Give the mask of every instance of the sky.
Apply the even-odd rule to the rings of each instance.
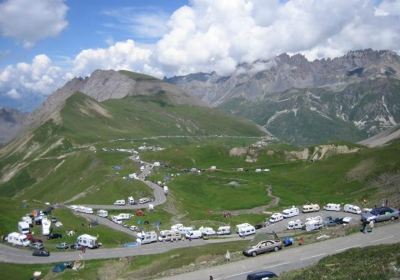
[[[145,73],[160,77],[215,71],[221,75],[228,75],[240,63],[270,58],[284,52],[291,54],[301,53],[311,60],[319,58],[340,56],[350,50],[366,48],[400,50],[400,0],[191,0],[187,1],[179,0],[112,0],[0,0],[0,107],[10,106],[26,111],[31,110],[67,81],[76,76],[86,76],[97,69],[123,69]]]

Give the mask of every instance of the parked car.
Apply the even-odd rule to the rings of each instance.
[[[48,240],[52,239],[55,239],[62,238],[62,234],[60,233],[51,233],[47,236]]]
[[[248,274],[246,279],[249,280],[260,280],[273,278],[278,277],[276,274],[270,271],[259,271],[261,272],[257,272]]]
[[[57,250],[58,249],[64,249],[64,250],[69,248],[69,244],[65,242],[63,242],[56,245]]]
[[[247,256],[255,256],[266,252],[277,251],[281,249],[282,247],[282,242],[279,240],[264,240],[251,247],[250,247],[243,251],[243,254]]]
[[[50,256],[50,252],[49,251],[45,249],[39,249],[41,250],[36,249],[38,250],[34,250],[32,254],[33,256],[46,257]]]
[[[337,224],[337,223],[331,216],[327,216],[329,217],[326,217],[324,221],[324,225],[328,227],[336,226]]]
[[[31,249],[39,250],[44,249],[43,243],[39,242],[33,242],[35,243],[31,243],[30,246]]]
[[[361,218],[362,221],[370,222],[371,221],[378,222],[398,219],[400,214],[398,209],[387,207],[379,207],[374,209],[370,212],[362,213]]]

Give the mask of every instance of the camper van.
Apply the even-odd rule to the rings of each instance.
[[[346,212],[357,214],[361,214],[362,211],[361,211],[360,207],[353,205],[349,204],[345,204],[343,208],[343,211]]]
[[[192,227],[188,227],[182,226],[184,227],[181,227],[177,230],[183,235],[185,235],[189,232],[193,231],[195,229]]]
[[[323,210],[330,211],[341,211],[341,207],[340,204],[330,203],[329,203],[323,207],[325,209]]]
[[[154,231],[150,231],[152,232],[142,232],[137,234],[137,243],[143,244],[147,244],[155,242],[157,242],[158,238],[156,232]]]
[[[128,204],[130,205],[134,205],[135,204],[135,200],[134,200],[133,196],[129,196],[131,197],[128,197]]]
[[[124,199],[120,199],[122,200],[116,200],[114,203],[114,205],[120,206],[124,206],[126,203]]]
[[[280,221],[284,219],[284,216],[280,213],[275,213],[270,217],[269,222],[271,223],[275,223]]]
[[[42,220],[42,235],[46,235],[46,236],[50,234],[51,222],[47,217],[43,217]]]
[[[285,208],[282,212],[284,218],[288,218],[293,217],[299,215],[299,209],[297,207],[293,206],[290,208],[286,209]]]
[[[77,237],[77,244],[81,246],[91,248],[89,249],[94,249],[99,247],[100,245],[101,244],[97,242],[97,237],[86,234],[84,234]]]
[[[167,195],[169,191],[169,190],[168,186],[163,186],[164,195],[165,193]]]
[[[119,214],[112,217],[114,217],[118,220],[129,220],[131,218],[131,214],[127,213],[121,213]]]
[[[251,225],[247,223],[244,223],[236,225],[236,233],[240,233],[239,232],[241,228],[246,228],[251,226]]]
[[[13,232],[7,235],[9,236],[6,237],[6,241],[11,244],[14,245],[18,246],[22,246],[26,247],[29,246],[30,242],[25,234],[17,233],[18,232]]]
[[[179,229],[183,227],[183,224],[176,224],[171,226],[171,230],[175,231],[179,231]]]
[[[229,226],[220,226],[217,231],[217,235],[227,235],[231,234],[231,227]]]
[[[203,235],[201,231],[199,230],[190,230],[192,231],[188,231],[185,235],[186,238],[191,239],[197,239],[202,238]]]
[[[106,218],[108,217],[108,211],[106,210],[98,210],[97,213],[97,215],[101,217]]]
[[[255,227],[250,225],[250,226],[245,227],[241,227],[239,231],[239,236],[242,237],[248,236],[256,233]]]
[[[140,198],[139,200],[139,204],[143,204],[147,203],[151,201],[150,198],[144,197],[145,198]]]
[[[21,221],[28,223],[30,227],[33,226],[33,220],[30,216],[26,215],[27,216],[23,216],[21,219]]]
[[[290,230],[298,229],[302,229],[304,225],[303,224],[301,220],[297,219],[298,220],[290,221],[288,223],[287,229]]]
[[[323,220],[321,216],[314,216],[316,217],[312,217],[306,218],[306,222],[310,222],[312,221],[317,222],[322,224],[323,222]]]
[[[305,228],[307,232],[320,229],[323,227],[323,223],[318,220],[310,220],[305,223]]]
[[[182,236],[178,231],[167,230],[164,230],[160,231],[158,239],[160,242],[169,241],[176,241],[181,240]]]
[[[211,236],[216,234],[216,233],[214,229],[210,227],[201,227],[198,229],[202,232],[203,236]]]
[[[21,222],[18,222],[18,231],[22,234],[26,234],[30,233],[30,227],[28,223],[23,221],[19,221]]]
[[[303,205],[302,213],[303,211],[303,213],[316,212],[320,210],[320,206],[317,204],[309,204],[307,205]]]

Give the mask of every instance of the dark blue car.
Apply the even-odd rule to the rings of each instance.
[[[247,280],[257,280],[268,279],[277,277],[278,276],[274,273],[270,271],[262,271],[253,273],[247,275]]]

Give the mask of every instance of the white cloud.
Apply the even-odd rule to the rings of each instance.
[[[26,47],[31,47],[39,40],[49,37],[53,37],[59,34],[68,24],[65,18],[68,9],[63,0],[42,0],[38,1],[26,0],[7,0],[0,4],[0,35],[13,38],[22,43]]]
[[[20,97],[22,93],[33,93],[43,95],[48,95],[57,87],[61,85],[65,82],[65,77],[64,70],[59,67],[53,65],[52,61],[46,55],[42,54],[34,57],[31,64],[25,63],[19,63],[15,65],[10,65],[0,71],[0,91],[6,92],[6,95],[14,99]]]

